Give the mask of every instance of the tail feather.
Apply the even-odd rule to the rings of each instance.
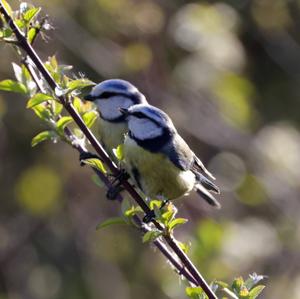
[[[198,181],[208,190],[213,192],[217,194],[220,194],[220,190],[218,186],[212,182],[204,176],[202,174],[198,174],[197,177]]]
[[[196,192],[206,201],[211,205],[218,209],[221,208],[221,204],[215,198],[205,187],[199,184],[197,185],[196,186]]]
[[[215,180],[215,178],[206,168],[200,159],[195,155],[194,154],[194,159],[195,165],[209,177],[214,180]]]

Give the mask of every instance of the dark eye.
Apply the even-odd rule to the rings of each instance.
[[[119,95],[118,93],[112,92],[103,92],[99,97],[99,98],[104,99],[105,99],[115,96]]]
[[[143,113],[139,112],[134,112],[133,115],[134,116],[138,118],[144,118],[145,116]]]

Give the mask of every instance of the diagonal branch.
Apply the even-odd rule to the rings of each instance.
[[[183,275],[191,284],[197,285],[197,283],[192,275],[188,272],[186,268],[181,265],[163,242],[159,240],[155,240],[153,243],[159,250],[169,261],[172,266],[177,270],[178,274]],[[26,68],[30,74],[40,92],[44,93],[46,92],[40,80],[33,67],[30,63],[27,56],[26,58],[22,59],[23,64]],[[100,179],[104,183],[107,188],[111,188],[112,186],[108,178],[100,171],[94,168],[92,169]],[[133,220],[139,229],[144,233],[148,232],[150,229],[143,225],[142,221],[140,219],[137,215],[133,215]],[[73,148],[76,149],[79,153],[86,152],[86,150],[81,144],[77,143],[72,143]],[[72,134],[71,130],[66,126],[64,130],[67,137],[71,140],[75,140],[76,137]],[[120,203],[123,199],[119,193],[118,200]]]
[[[60,89],[51,75],[45,67],[39,57],[20,30],[16,25],[1,1],[0,2],[0,11],[14,33],[20,46],[23,50],[30,58],[53,91],[56,93],[58,99],[74,120],[74,121],[86,137],[102,160],[114,175],[120,174],[120,171],[116,165],[112,161],[101,145],[86,125],[71,103],[62,95],[58,95]],[[208,297],[210,299],[217,299],[216,295],[212,291],[207,283],[194,265],[182,249],[178,246],[177,242],[173,236],[164,234],[164,239],[176,254],[186,268],[194,278],[197,283],[196,285],[201,287]],[[123,180],[122,184],[123,186],[131,196],[143,210],[146,214],[150,214],[151,210],[129,182]],[[151,221],[157,229],[163,231],[163,226],[155,220]]]

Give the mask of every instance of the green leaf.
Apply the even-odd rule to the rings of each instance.
[[[99,175],[93,174],[91,177],[92,181],[99,187],[102,188],[106,186],[104,184],[98,176]]]
[[[67,125],[73,121],[73,118],[69,116],[63,116],[65,117],[61,117],[56,123],[56,126],[59,132],[62,133],[64,129]]]
[[[22,83],[27,86],[29,85],[29,83],[33,82],[32,78],[28,70],[25,66],[25,65],[22,64],[21,66],[22,70],[22,77],[20,81]]]
[[[173,217],[174,216],[174,212],[170,210],[169,210],[165,212],[164,212],[161,217],[163,218],[161,219],[165,220],[163,221],[167,223],[170,222],[170,221]]]
[[[169,226],[170,222],[175,218],[177,211],[177,210],[173,204],[169,203],[169,204],[165,206],[167,208],[166,212],[164,207],[164,211],[161,216],[162,219],[164,224],[167,226]]]
[[[162,201],[154,199],[150,201],[149,206],[152,211],[155,207],[160,208],[162,203]]]
[[[40,119],[45,120],[49,120],[51,118],[51,114],[48,108],[42,103],[38,105],[37,105],[32,108],[35,113]]]
[[[111,225],[122,224],[122,225],[127,224],[125,220],[121,217],[114,217],[109,219],[108,219],[101,223],[96,226],[96,230],[101,229],[107,227]]]
[[[248,297],[249,293],[248,288],[247,290],[246,286],[243,285],[240,290],[239,293],[239,297],[242,298],[249,299]]]
[[[163,234],[161,233],[163,232],[156,230],[153,230],[146,232],[143,237],[142,241],[143,243],[150,242],[154,241],[156,239]]]
[[[23,18],[25,22],[26,21],[28,23],[40,12],[41,8],[34,8],[36,7],[29,9],[23,14]]]
[[[50,140],[54,138],[52,137],[55,137],[55,132],[51,131],[47,131],[49,130],[41,132],[34,137],[33,138],[31,142],[31,146],[33,147],[42,142],[46,140]]]
[[[49,56],[48,60],[53,71],[57,71],[58,67],[58,63],[55,55],[54,55],[50,57]]]
[[[186,295],[191,298],[194,299],[198,299],[207,298],[203,291],[200,287],[188,287],[184,290],[186,291]]]
[[[36,94],[27,102],[27,106],[25,107],[30,108],[32,108],[40,104],[49,100],[53,100],[54,99],[50,96],[45,94],[38,93]]]
[[[235,278],[232,284],[232,289],[238,293],[240,292],[240,291],[244,285],[244,281],[242,277],[239,277]]]
[[[184,218],[177,218],[173,220],[169,223],[168,228],[170,229],[168,230],[172,230],[176,227],[180,225],[185,224],[188,220]]]
[[[130,208],[126,210],[124,214],[125,216],[130,218],[131,217],[135,215],[139,212],[143,212],[142,208],[139,206],[131,206]]]
[[[58,83],[60,83],[60,87],[55,89],[55,94],[58,96],[66,94],[68,91],[69,90],[64,90],[64,86],[61,85],[63,83],[59,80],[61,80],[62,74],[59,69],[57,61],[55,56],[50,56],[52,57],[48,57],[48,59],[45,63],[45,66],[54,78],[54,80]]]
[[[15,23],[17,26],[18,27],[21,29],[25,28],[26,27],[25,22],[23,19],[15,19]]]
[[[24,84],[24,85],[27,89],[27,91],[35,91],[36,87],[36,85],[27,69],[23,63],[20,67],[18,64],[14,63],[12,63],[13,68],[15,76],[18,82]]]
[[[3,0],[1,1],[3,5],[7,11],[10,16],[12,16],[13,11],[10,6],[6,0]]]
[[[97,169],[103,173],[106,173],[106,170],[103,164],[99,159],[95,158],[90,158],[92,159],[88,159],[82,160],[82,163],[86,164],[96,169]]]
[[[88,128],[91,128],[95,122],[98,116],[98,114],[95,110],[84,113],[82,117],[83,117],[84,122]]]
[[[62,112],[63,106],[63,105],[56,101],[53,101],[52,104],[53,105],[54,115],[57,116]]]
[[[0,37],[5,39],[5,40],[10,38],[12,36],[13,32],[11,28],[4,28],[2,31],[2,36]]]
[[[249,299],[254,299],[258,297],[265,287],[264,285],[259,285],[255,287],[250,291],[248,297],[249,295]]]
[[[78,79],[70,81],[67,85],[68,91],[70,92],[76,89],[82,89],[89,86],[95,85],[95,83],[85,78],[80,78],[82,79]]]
[[[118,148],[113,149],[113,152],[116,157],[119,161],[122,161],[124,158],[124,144],[121,144],[116,147]]]
[[[81,100],[77,97],[74,97],[73,102],[74,107],[76,111],[80,114],[82,113],[82,108],[81,108],[83,104]]]
[[[122,200],[121,207],[121,211],[124,216],[126,212],[126,211],[130,209],[131,208],[131,204],[128,198],[126,197]]]
[[[27,38],[30,44],[32,44],[32,43],[34,40],[38,32],[37,28],[35,27],[31,27],[33,28],[30,28],[27,34]]]
[[[179,241],[177,242],[179,247],[187,254],[188,253],[190,249],[190,245],[186,243],[180,242]]]
[[[20,94],[25,94],[27,93],[27,89],[24,84],[18,82],[13,80],[7,79],[0,82],[0,90],[8,91],[13,92],[22,93]]]

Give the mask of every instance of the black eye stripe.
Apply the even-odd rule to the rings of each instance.
[[[109,98],[114,96],[123,95],[124,97],[124,94],[113,92],[102,92],[104,93],[100,94],[99,98],[103,98],[104,99]]]
[[[157,125],[157,126],[161,126],[161,123],[154,119],[150,117],[146,114],[145,114],[142,112],[134,112],[130,114],[138,118],[142,118],[147,119],[151,121]]]
[[[122,96],[129,99],[134,103],[139,103],[141,101],[140,97],[138,93],[134,94],[130,94],[119,92],[110,92],[106,91],[108,92],[104,92],[98,96],[94,97],[97,99],[109,99],[111,97],[118,96]]]
[[[132,114],[132,115],[138,118],[148,118],[146,115],[140,112],[135,112],[133,113]]]

